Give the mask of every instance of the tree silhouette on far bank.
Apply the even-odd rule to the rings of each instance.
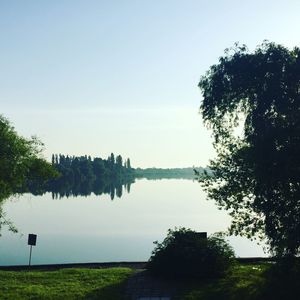
[[[106,194],[110,194],[112,201],[115,196],[120,197],[122,196],[123,188],[123,184],[128,192],[130,189],[129,185],[134,182],[134,176],[133,178],[134,169],[123,163],[123,159],[121,155],[116,156],[112,153],[107,159],[104,159],[97,157],[93,159],[89,156],[85,155],[80,157],[58,154],[52,154],[52,166],[60,173],[60,177],[52,179],[45,183],[38,182],[38,180],[30,183],[29,188],[33,194],[41,194],[47,192],[53,192],[53,198],[83,195],[88,197],[92,192],[97,195]]]

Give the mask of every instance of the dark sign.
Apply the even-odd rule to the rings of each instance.
[[[36,246],[34,245],[36,245],[37,235],[35,234],[29,234],[28,237],[28,245]]]

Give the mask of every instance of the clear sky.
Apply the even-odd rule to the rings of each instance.
[[[180,167],[196,165],[205,166],[214,155],[209,131],[204,128],[198,110],[201,100],[201,93],[197,86],[200,77],[223,53],[225,48],[233,46],[234,42],[246,43],[251,50],[266,39],[291,47],[300,45],[300,0],[248,0],[180,0],[123,1],[63,0],[34,1],[28,0],[0,0],[0,113],[9,118],[19,133],[27,137],[37,135],[45,144],[44,157],[49,158],[54,153],[107,157],[112,152],[130,158],[134,167]]]

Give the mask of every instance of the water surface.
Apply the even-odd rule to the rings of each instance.
[[[206,231],[210,234],[219,231],[225,230],[230,223],[230,218],[225,211],[218,210],[213,201],[207,201],[205,195],[198,183],[191,180],[168,179],[155,181],[142,179],[131,185],[130,194],[124,190],[121,198],[115,197],[113,202],[108,194],[52,199],[51,192],[41,196],[25,194],[15,199],[7,200],[3,205],[6,217],[13,221],[19,230],[18,234],[10,233],[3,227],[0,242],[0,265],[28,264],[29,248],[27,244],[27,237],[30,232],[38,235],[37,244],[33,249],[32,264],[84,262],[135,261],[143,261],[148,259],[154,246],[153,241],[157,240],[161,241],[166,235],[168,228],[180,227],[184,226],[199,231]],[[230,238],[230,242],[233,246],[237,255],[243,257],[264,255],[261,247],[243,238]]]

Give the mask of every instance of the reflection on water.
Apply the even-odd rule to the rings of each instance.
[[[33,250],[32,264],[80,262],[129,261],[148,260],[153,249],[153,241],[157,240],[161,241],[165,236],[168,229],[180,226],[191,228],[198,231],[205,231],[209,234],[226,229],[230,222],[230,218],[226,212],[218,210],[212,201],[205,201],[205,196],[199,184],[190,180],[169,180],[151,181],[143,179],[136,181],[133,185],[129,185],[130,193],[121,193],[123,197],[111,202],[111,193],[102,193],[100,197],[93,192],[90,196],[64,197],[59,201],[53,201],[51,192],[41,196],[34,196],[30,194],[26,194],[17,199],[10,200],[4,203],[3,207],[7,217],[13,221],[23,235],[11,233],[3,230],[0,240],[0,265],[27,264],[29,251],[27,244],[27,234],[32,233],[38,234],[37,245]],[[262,249],[252,242],[239,238],[229,238],[238,256],[259,256],[263,255]],[[129,190],[123,184],[122,191]]]
[[[52,198],[55,199],[66,197],[88,196],[93,193],[97,196],[104,194],[109,194],[112,201],[116,197],[121,198],[124,191],[128,192],[129,194],[131,185],[135,181],[132,179],[128,180],[120,181],[105,182],[99,181],[82,183],[78,185],[74,185],[70,187],[62,186],[55,189],[51,189]],[[44,194],[48,191],[44,191],[42,193]]]
[[[121,198],[124,191],[128,192],[129,194],[131,185],[135,180],[131,177],[127,177],[122,179],[105,181],[100,179],[92,180],[84,180],[68,182],[64,181],[56,180],[56,182],[49,185],[43,187],[29,186],[29,191],[34,195],[42,195],[50,192],[53,199],[59,199],[65,197],[90,196],[92,193],[98,196],[105,194],[109,194],[112,201],[116,197]]]
[[[56,169],[59,174],[60,175],[45,182],[42,180],[28,180],[23,188],[20,192],[28,191],[35,195],[42,195],[51,191],[53,199],[65,197],[88,196],[93,193],[96,195],[109,194],[112,201],[115,196],[121,198],[123,191],[123,185],[128,193],[130,190],[130,186],[134,181],[134,170],[130,164],[130,160],[128,159],[123,162],[121,155],[116,156],[112,153],[107,159],[97,158],[92,158],[89,156],[78,156],[52,155],[52,166]]]

